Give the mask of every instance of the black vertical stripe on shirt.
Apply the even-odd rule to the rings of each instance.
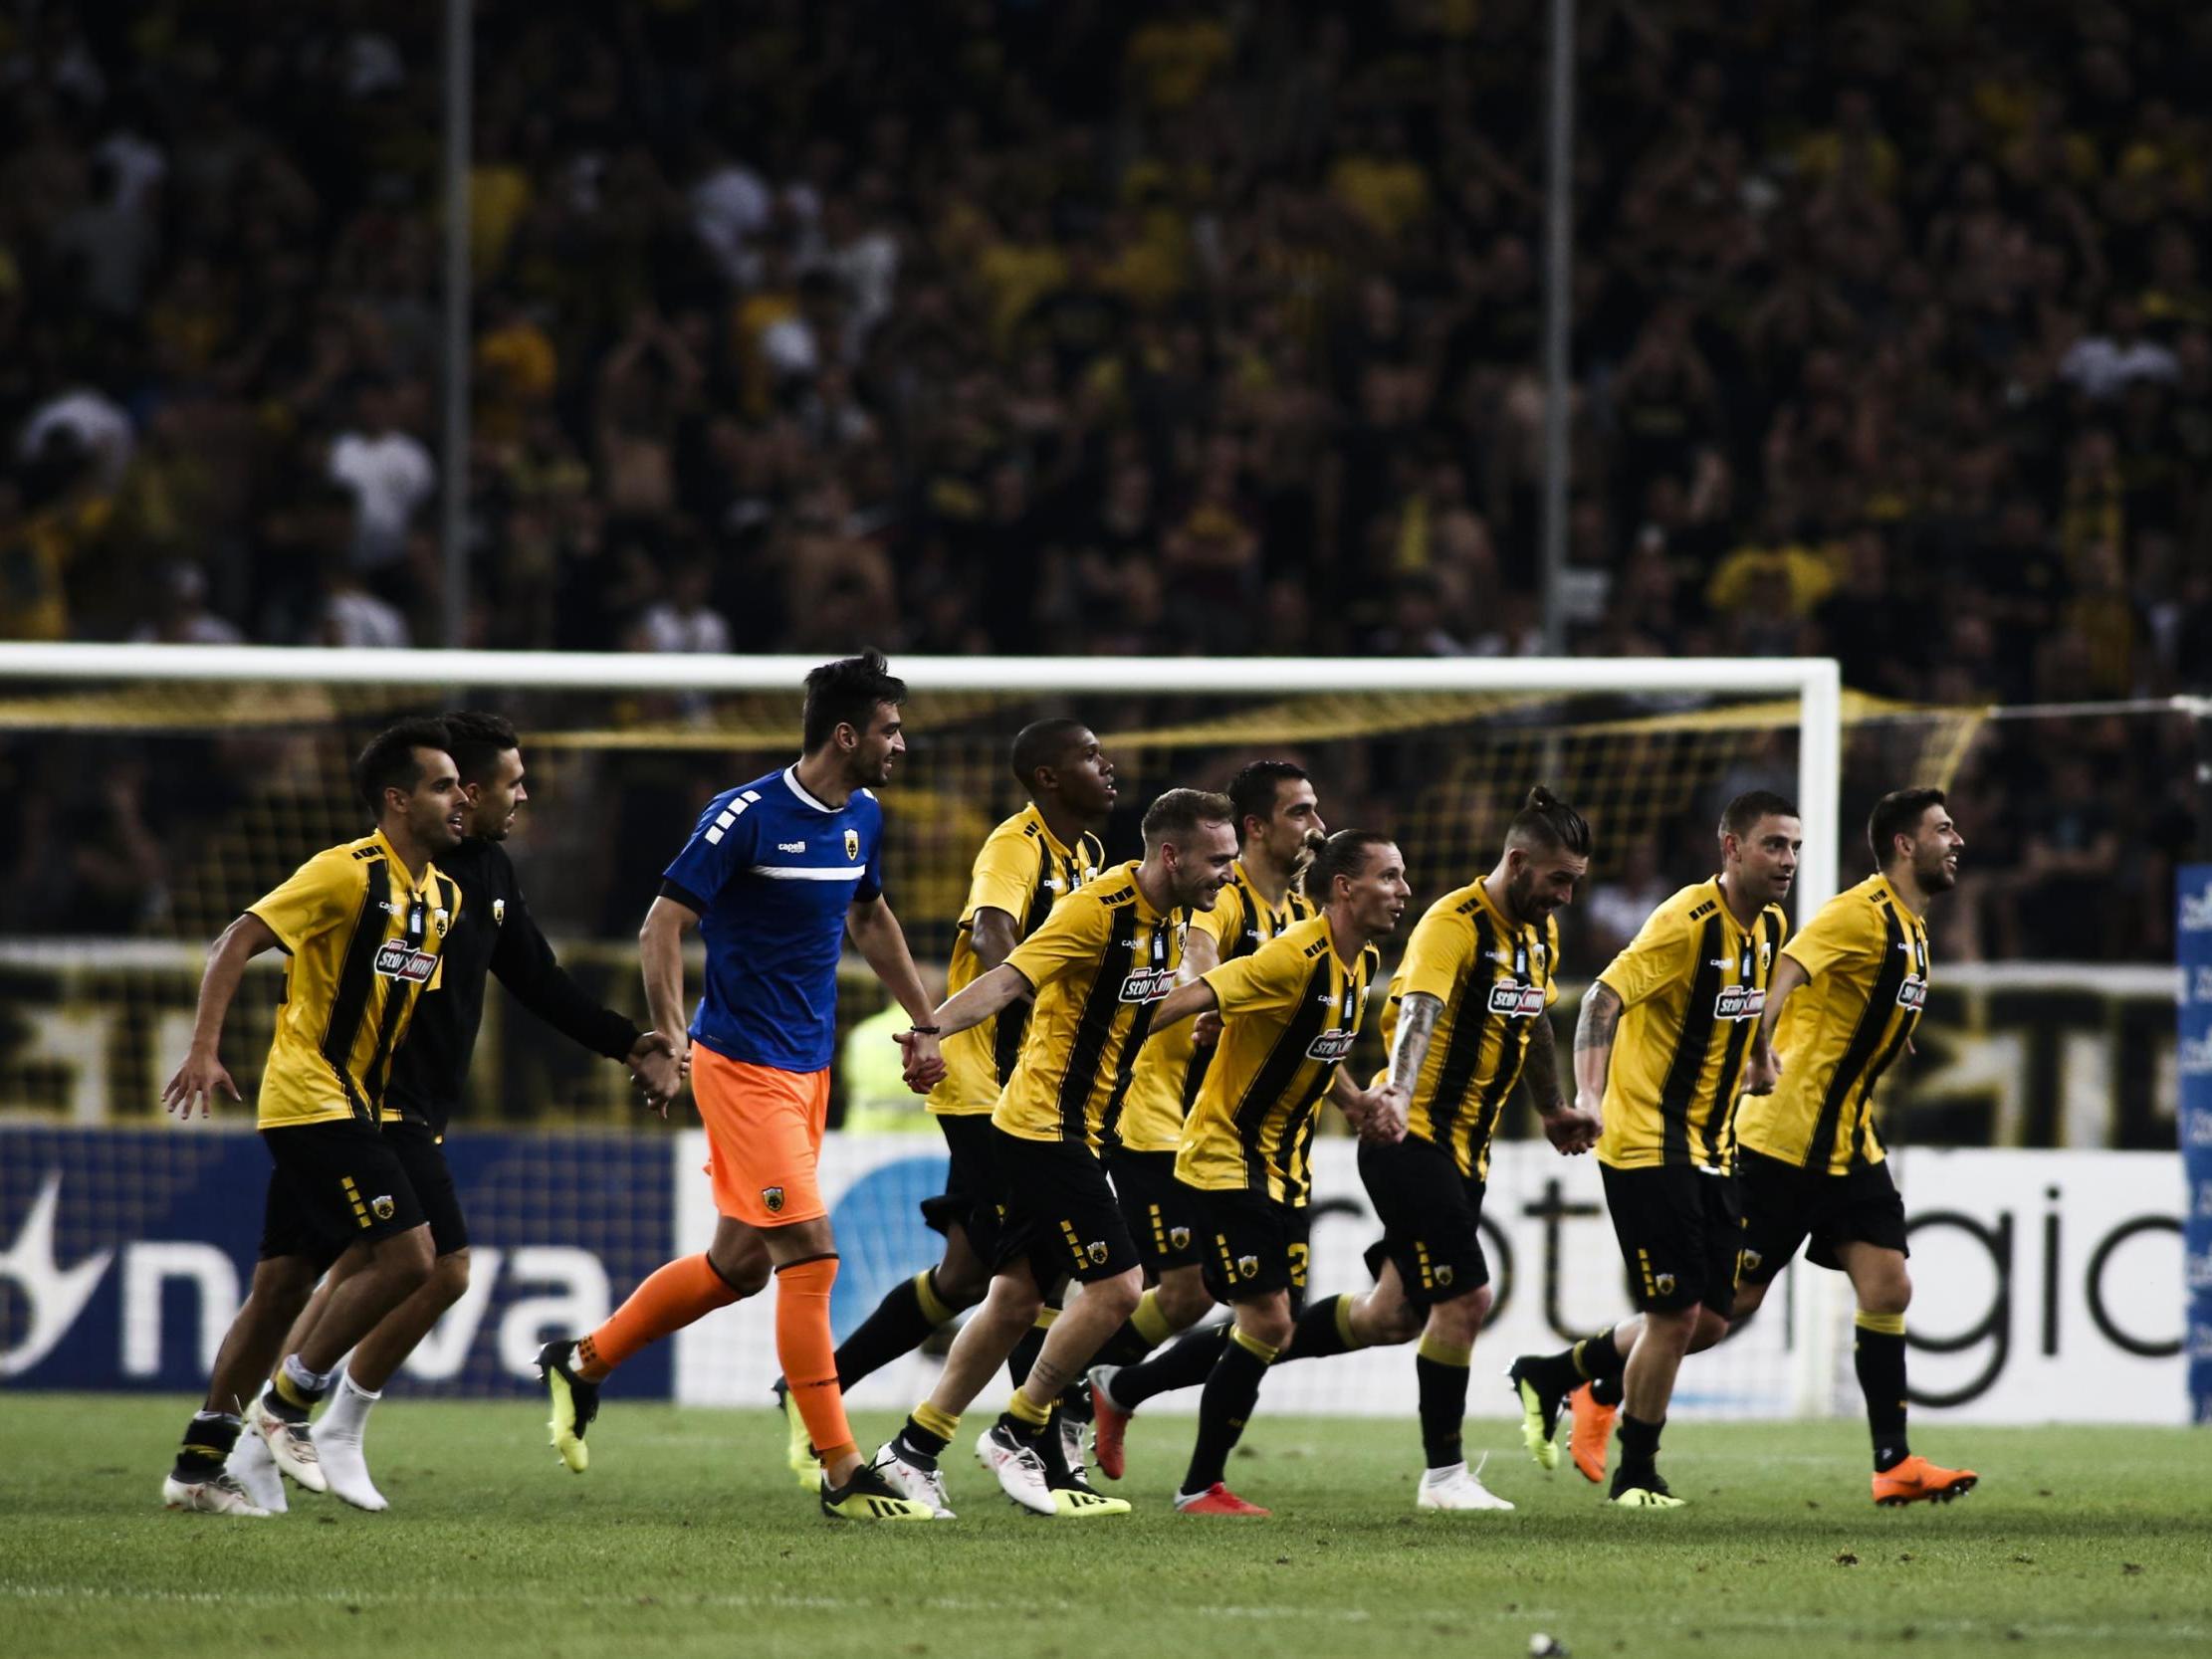
[[[1758,1022],[1757,1017],[1740,1017],[1732,1023],[1713,1098],[1700,1128],[1706,1163],[1719,1164],[1723,1159],[1723,1142],[1738,1089],[1739,1078],[1751,1030]],[[1769,918],[1763,910],[1753,927],[1750,947],[1754,964],[1765,958]],[[1756,981],[1756,968],[1752,980],[1744,981],[1747,986]]]
[[[1674,1165],[1690,1161],[1688,1114],[1693,1104],[1711,1042],[1715,1005],[1720,989],[1721,969],[1715,965],[1716,954],[1726,946],[1723,922],[1716,910],[1699,934],[1697,961],[1659,1101],[1662,1139],[1662,1162]]]
[[[1331,994],[1330,956],[1323,952],[1301,989],[1300,1002],[1232,1112],[1242,1149],[1247,1189],[1264,1193],[1267,1187],[1267,1171],[1262,1141],[1274,1108],[1285,1100],[1301,1066],[1307,1064],[1309,1048],[1335,1010],[1335,997]]]
[[[1475,950],[1472,964],[1460,989],[1451,1032],[1429,1105],[1430,1129],[1437,1144],[1449,1150],[1453,1127],[1478,1066],[1491,1015],[1488,998],[1495,979],[1491,957],[1496,935],[1488,914],[1478,911],[1475,918]]]
[[[321,1053],[338,1079],[354,1115],[373,1124],[376,1114],[354,1083],[350,1070],[350,1056],[375,985],[374,959],[383,941],[382,907],[388,897],[387,862],[381,855],[364,863],[366,884],[352,930],[342,953],[340,970],[333,987]]]
[[[1135,966],[1136,907],[1127,904],[1113,914],[1108,940],[1098,962],[1075,1029],[1057,1097],[1061,1136],[1068,1141],[1087,1139],[1087,1105],[1098,1084],[1098,1071],[1120,1010],[1120,993],[1126,972]],[[1128,951],[1128,968],[1121,966],[1123,951]]]
[[[1899,947],[1904,942],[1893,908],[1882,905],[1885,932],[1882,963],[1877,971],[1852,1039],[1831,1080],[1807,1147],[1803,1166],[1817,1172],[1826,1170],[1832,1160],[1843,1116],[1862,1077],[1879,1052],[1906,970],[1909,951]]]

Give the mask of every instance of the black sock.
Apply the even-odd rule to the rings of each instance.
[[[1059,1408],[1056,1404],[1052,1420],[1034,1441],[1034,1447],[1044,1467],[1049,1488],[1059,1489],[1071,1484],[1071,1477],[1059,1428]]]
[[[1625,1394],[1625,1376],[1620,1373],[1611,1376],[1592,1379],[1590,1384],[1592,1399],[1600,1405],[1618,1407],[1623,1401]]]
[[[1613,1329],[1608,1330],[1584,1341],[1568,1350],[1570,1359],[1576,1366],[1578,1377],[1594,1383],[1607,1380],[1618,1382],[1625,1372],[1626,1359],[1615,1344]]]
[[[1905,1340],[1903,1334],[1874,1331],[1861,1326],[1855,1331],[1855,1369],[1865,1398],[1874,1451],[1874,1467],[1878,1472],[1887,1470],[1910,1456],[1906,1434],[1906,1372]]]
[[[206,1481],[221,1472],[239,1437],[243,1424],[239,1416],[202,1410],[192,1417],[182,1438],[173,1471],[176,1480],[195,1484]]]
[[[949,1443],[946,1438],[922,1426],[911,1414],[897,1437],[899,1453],[907,1461],[925,1469],[933,1469]]]
[[[1647,1422],[1625,1412],[1619,1418],[1618,1435],[1622,1455],[1612,1487],[1615,1496],[1632,1487],[1649,1485],[1656,1476],[1656,1458],[1664,1421]]]
[[[1223,1479],[1226,1461],[1256,1405],[1262,1380],[1272,1359],[1240,1342],[1228,1340],[1207,1378],[1201,1402],[1199,1430],[1193,1456],[1181,1489],[1186,1494],[1202,1493]]]
[[[1153,1352],[1156,1346],[1140,1334],[1131,1323],[1126,1322],[1107,1339],[1095,1356],[1094,1363],[1127,1366],[1136,1364]]]
[[[1327,1298],[1307,1308],[1297,1322],[1292,1340],[1280,1357],[1284,1360],[1323,1357],[1354,1351],[1359,1345],[1347,1340],[1342,1322],[1352,1299],[1340,1295]]]
[[[928,1274],[904,1281],[892,1289],[835,1350],[839,1387],[845,1390],[888,1363],[920,1348],[940,1326],[924,1307],[921,1280]]]
[[[1229,1339],[1227,1325],[1190,1332],[1139,1364],[1124,1368],[1115,1375],[1111,1389],[1114,1402],[1129,1412],[1157,1394],[1206,1383]]]
[[[1462,1428],[1469,1375],[1469,1363],[1463,1358],[1455,1362],[1419,1351],[1416,1356],[1420,1418],[1426,1467],[1431,1470],[1444,1469],[1463,1462]]]

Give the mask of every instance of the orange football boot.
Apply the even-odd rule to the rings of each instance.
[[[1898,1507],[1922,1501],[1948,1503],[1974,1489],[1978,1482],[1978,1474],[1969,1470],[1951,1470],[1934,1465],[1922,1456],[1911,1455],[1886,1471],[1878,1471],[1873,1476],[1872,1490],[1875,1504],[1884,1507]]]

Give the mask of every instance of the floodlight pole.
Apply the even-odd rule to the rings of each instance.
[[[468,539],[471,339],[470,173],[472,133],[473,0],[445,0],[445,34],[442,72],[444,252],[441,363],[442,385],[440,531],[442,562],[441,603],[443,643],[451,650],[466,645],[470,570]]]
[[[1552,0],[1550,8],[1543,347],[1545,398],[1541,493],[1541,532],[1544,653],[1554,657],[1566,655],[1565,583],[1570,457],[1570,331],[1572,311],[1572,131],[1574,101],[1575,0]]]

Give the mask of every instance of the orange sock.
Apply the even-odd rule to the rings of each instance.
[[[715,1271],[704,1253],[670,1262],[650,1275],[598,1329],[579,1344],[577,1373],[582,1380],[597,1381],[641,1348],[740,1299],[737,1292]]]
[[[825,1255],[787,1264],[777,1269],[778,1290],[775,1323],[776,1346],[782,1373],[818,1456],[826,1466],[855,1449],[838,1382],[830,1316],[831,1290],[839,1267],[836,1255]]]

